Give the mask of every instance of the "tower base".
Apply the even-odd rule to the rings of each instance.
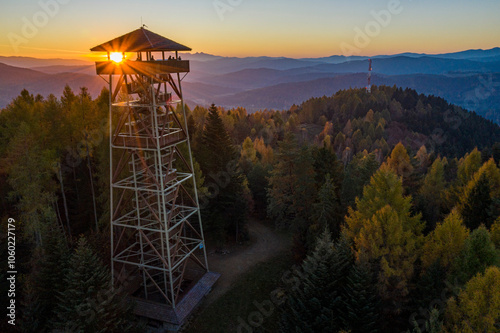
[[[153,324],[149,326],[148,332],[153,333],[177,332],[182,326],[188,318],[201,302],[204,297],[210,292],[213,286],[220,277],[220,273],[210,272],[206,272],[193,287],[188,290],[180,301],[176,305],[175,309],[169,305],[131,296],[130,298],[136,303],[133,313],[140,317],[148,319]]]

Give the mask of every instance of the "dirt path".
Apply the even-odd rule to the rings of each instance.
[[[254,243],[246,247],[236,247],[230,250],[232,252],[228,254],[217,254],[213,252],[209,253],[208,258],[210,270],[220,273],[221,276],[214,288],[205,300],[205,306],[210,304],[229,290],[233,282],[257,263],[265,261],[276,255],[281,251],[287,248],[289,242],[284,236],[279,234],[271,228],[256,220],[251,219],[248,225],[250,240]]]

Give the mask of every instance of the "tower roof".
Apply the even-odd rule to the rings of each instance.
[[[91,48],[91,51],[112,52],[137,52],[144,51],[142,52],[151,51],[191,51],[191,48],[183,45],[164,37],[150,31],[142,27],[138,29],[97,46]]]

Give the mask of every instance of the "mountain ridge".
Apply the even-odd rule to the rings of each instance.
[[[62,93],[65,86],[69,85],[74,91],[78,91],[82,87],[88,88],[89,92],[93,97],[97,96],[105,85],[105,82],[98,76],[93,76],[85,74],[75,73],[61,73],[49,74],[30,69],[11,66],[0,63],[0,107],[4,107],[24,89],[34,94],[39,94],[45,97],[52,93],[57,96]]]
[[[185,59],[190,59],[191,70],[185,79],[184,97],[189,105],[209,105],[213,103],[227,108],[241,106],[253,111],[263,108],[286,109],[309,98],[335,94],[337,90],[353,87],[367,87],[368,57],[356,56],[347,58],[342,56],[333,56],[321,58],[253,57],[240,58],[236,57],[224,57],[202,53],[189,53],[181,55]],[[484,50],[480,49],[441,54],[419,54],[407,52],[394,55],[380,55],[372,57],[372,83],[376,85],[395,85],[415,89],[420,93],[428,93],[441,96],[460,106],[468,108],[499,122],[500,84],[500,47]],[[51,93],[58,95],[66,83],[76,90],[83,86],[89,86],[89,92],[94,96],[99,93],[105,83],[96,75],[93,63],[72,63],[67,61],[61,64],[56,64],[50,59],[45,63],[24,57],[9,58],[24,64],[37,64],[30,69],[36,72],[27,72],[25,68],[12,66],[0,76],[0,107],[3,107],[19,94],[24,87],[32,93],[39,93],[45,96]]]
[[[331,56],[310,57],[298,58],[281,56],[277,57],[263,56],[240,57],[215,55],[202,52],[188,53],[183,53],[182,56],[187,60],[210,61],[220,59],[289,59],[309,61],[323,61],[332,58],[345,59],[345,61],[360,60],[401,56],[405,56],[418,57],[425,56],[447,58],[458,57],[465,58],[478,57],[476,58],[500,57],[500,47],[494,47],[489,49],[471,49],[460,51],[445,53],[432,54],[424,53],[406,52],[389,55],[357,56],[329,55]],[[31,61],[40,63],[41,62],[51,63],[48,65],[31,65],[25,68],[54,65],[52,63],[59,65],[89,65],[94,61],[77,59],[49,58],[46,59],[42,58],[19,56],[4,56],[0,55],[0,62],[10,65],[18,67],[22,62],[27,63]]]

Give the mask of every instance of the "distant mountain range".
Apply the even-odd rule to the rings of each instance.
[[[79,91],[80,87],[87,87],[91,96],[97,96],[105,85],[104,81],[96,75],[81,74],[76,72],[61,72],[49,74],[34,70],[25,68],[14,67],[0,63],[0,107],[5,107],[14,98],[18,96],[23,89],[27,89],[31,93],[35,95],[40,94],[47,97],[50,94],[60,97],[66,84],[68,84],[75,92]]]
[[[10,57],[0,56],[0,62],[9,65],[17,67],[29,68],[59,65],[66,66],[78,66],[89,65],[93,63],[84,60],[66,59],[61,59],[57,58],[53,59],[43,59],[28,57],[24,57],[16,56]]]
[[[197,104],[206,105],[213,103],[226,107],[242,106],[252,111],[264,108],[286,109],[309,98],[335,94],[338,90],[353,87],[365,87],[367,83],[368,59],[372,59],[372,85],[394,85],[412,88],[421,93],[438,95],[445,98],[450,102],[467,108],[498,122],[500,119],[500,47],[487,50],[473,50],[435,55],[427,54],[405,53],[394,55],[382,55],[370,57],[354,56],[349,57],[337,56],[295,59],[280,57],[253,57],[241,58],[216,56],[203,53],[183,54],[182,58],[191,60],[191,72],[186,76],[184,92],[187,103],[192,107]],[[60,95],[66,83],[76,91],[83,86],[88,87],[91,94],[96,96],[105,84],[95,73],[94,64],[80,60],[56,59],[41,59],[21,57],[0,57],[0,107],[4,107],[25,88],[34,93]]]

